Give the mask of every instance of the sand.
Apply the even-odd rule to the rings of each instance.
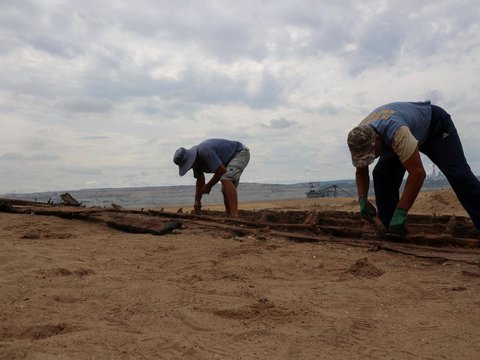
[[[238,208],[248,210],[270,209],[279,210],[308,210],[331,211],[358,211],[359,206],[356,198],[348,197],[338,197],[336,198],[310,198],[279,200],[248,202],[241,202]],[[448,189],[442,189],[440,190],[420,193],[410,212],[411,214],[432,215],[445,215],[468,216],[456,197],[453,191]],[[180,206],[176,205],[164,207],[165,210],[176,211],[181,207],[182,211],[188,212],[193,210],[193,203],[192,206]],[[217,204],[213,205],[207,204],[203,208],[213,210],[224,210],[224,204]],[[370,197],[371,202],[374,203],[374,198]]]
[[[298,243],[276,237],[237,236],[218,230],[205,230],[190,225],[164,236],[123,233],[100,224],[42,216],[0,213],[0,359],[478,359],[480,352],[480,272],[479,266],[459,261],[440,261],[359,247],[321,243]],[[356,200],[349,198],[331,199],[304,199],[242,204],[243,209],[325,209],[357,211]],[[465,215],[454,195],[446,190],[421,194],[412,213]]]

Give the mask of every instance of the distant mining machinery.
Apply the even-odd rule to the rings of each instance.
[[[307,198],[316,198],[333,197],[337,197],[339,193],[340,192],[341,192],[351,197],[354,197],[354,195],[335,184],[322,188],[315,188],[315,184],[310,184],[310,189],[307,193],[306,191]]]

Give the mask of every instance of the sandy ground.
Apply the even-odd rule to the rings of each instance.
[[[463,262],[441,262],[393,253],[343,245],[292,242],[281,238],[236,237],[218,230],[203,230],[190,226],[165,236],[126,234],[99,224],[50,217],[0,213],[0,359],[478,359],[480,355],[480,268]],[[354,199],[305,199],[241,205],[245,209],[275,208],[280,209],[332,209],[357,211]],[[412,212],[465,215],[453,194],[448,191],[422,194]]]
[[[359,208],[358,202],[356,198],[346,197],[338,197],[336,198],[309,198],[248,202],[240,203],[239,208],[246,210],[258,210],[262,209],[285,210],[308,210],[331,211],[348,211],[357,212]],[[436,191],[420,193],[410,212],[411,214],[434,215],[445,215],[468,216],[456,197],[452,190],[445,189]],[[173,206],[165,207],[165,210],[176,211],[181,207],[182,211],[188,212],[193,210],[193,203],[192,206]],[[213,205],[204,205],[204,209],[215,210],[224,210],[224,204],[217,204]],[[372,203],[375,204],[374,198],[369,198]]]

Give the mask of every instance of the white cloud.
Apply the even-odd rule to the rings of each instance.
[[[451,113],[464,143],[465,152],[475,172],[480,173],[480,152],[478,148],[478,70],[480,66],[480,23],[476,1],[419,3],[412,0],[326,1],[300,0],[254,2],[192,1],[81,1],[7,0],[0,3],[0,123],[3,139],[0,145],[0,166],[4,175],[0,181],[0,192],[83,188],[97,186],[136,186],[192,183],[191,177],[179,178],[171,159],[177,146],[190,146],[207,138],[223,137],[246,142],[252,151],[251,163],[244,176],[245,181],[282,182],[322,180],[353,177],[353,170],[345,144],[346,133],[372,109],[386,102],[431,99]]]

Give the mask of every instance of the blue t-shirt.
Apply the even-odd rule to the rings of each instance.
[[[208,139],[199,144],[197,148],[197,169],[194,169],[194,177],[196,178],[204,173],[213,173],[222,165],[227,166],[234,156],[244,148],[243,144],[239,142],[222,139]]]
[[[384,105],[379,107],[370,113],[360,124],[372,126],[381,136],[386,145],[391,148],[393,136],[396,130],[401,126],[407,126],[412,134],[418,142],[419,147],[425,142],[428,136],[431,119],[431,104],[429,100],[424,102],[397,102]]]

